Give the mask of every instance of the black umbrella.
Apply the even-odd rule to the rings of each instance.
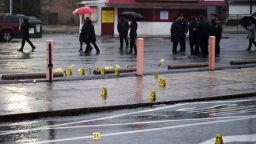
[[[119,15],[122,17],[129,19],[131,18],[132,19],[139,20],[143,20],[143,16],[141,14],[131,11],[127,11],[123,12]]]
[[[250,16],[245,16],[241,19],[240,20],[240,25],[242,25],[247,31],[247,27],[250,26],[250,20],[252,20],[256,25],[256,12],[254,13]]]

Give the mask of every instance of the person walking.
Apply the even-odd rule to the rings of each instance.
[[[250,51],[251,49],[251,47],[253,43],[256,48],[255,35],[255,25],[252,19],[252,17],[249,21],[250,25],[247,27],[248,31],[248,36],[247,36],[249,40],[249,44],[247,49],[245,50]]]
[[[200,54],[199,49],[199,39],[198,41],[199,33],[199,22],[197,17],[195,16],[193,17],[192,18],[192,19],[189,24],[189,39],[190,49],[191,55],[198,55]]]
[[[100,53],[100,50],[96,43],[96,36],[94,26],[92,23],[91,19],[89,19],[87,20],[88,24],[88,30],[86,30],[86,36],[87,34],[89,41],[89,45],[88,43],[89,47],[91,42],[92,43],[94,47],[95,48],[97,53]]]
[[[120,44],[120,48],[123,48],[123,40],[125,40],[126,46],[127,49],[128,47],[128,35],[129,25],[127,20],[125,20],[122,16],[119,22],[118,21],[117,27],[119,34]]]
[[[88,45],[88,39],[86,39],[86,30],[88,27],[88,21],[87,23],[88,17],[83,21],[83,25],[80,32],[79,39],[80,43],[80,47],[79,52],[82,52],[83,50],[82,45],[83,47],[83,41],[87,46],[85,47],[90,47],[90,42]]]
[[[199,43],[202,54],[202,57],[208,57],[208,45],[209,41],[208,43],[210,32],[210,27],[209,23],[205,20],[204,16],[200,16],[199,29]]]
[[[130,25],[130,35],[129,33],[130,39],[130,50],[129,54],[133,54],[133,50],[135,51],[134,55],[137,55],[137,48],[136,44],[137,32],[138,25],[136,21],[136,19],[132,19],[132,21]]]
[[[32,48],[32,53],[36,48],[30,40],[29,37],[29,23],[27,18],[25,18],[24,20],[23,18],[23,23],[21,25],[22,38],[21,47],[22,48],[18,49],[18,51],[23,52],[24,44],[25,46],[25,41],[27,41],[30,45]]]
[[[220,41],[222,37],[222,25],[220,20],[219,22],[219,18],[215,15],[214,14],[211,22],[211,34],[209,35],[214,36],[215,36],[215,56],[218,57],[219,57],[220,53]]]

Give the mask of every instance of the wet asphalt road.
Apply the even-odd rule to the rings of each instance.
[[[0,74],[23,73],[45,72],[45,57],[46,41],[50,39],[55,41],[53,56],[53,60],[54,68],[66,68],[74,64],[73,73],[74,75],[78,75],[77,71],[79,67],[90,68],[94,68],[96,64],[100,67],[107,66],[113,67],[117,64],[123,67],[127,64],[131,67],[136,65],[136,56],[128,54],[129,49],[124,48],[119,50],[119,42],[118,38],[110,38],[98,37],[97,43],[101,50],[101,54],[97,54],[94,49],[90,55],[86,55],[78,52],[79,46],[78,36],[74,34],[44,34],[42,39],[31,39],[37,48],[35,52],[31,52],[31,47],[26,43],[23,53],[17,51],[20,47],[20,39],[15,39],[9,43],[0,43]],[[208,59],[192,56],[190,57],[188,41],[186,49],[187,53],[185,56],[179,55],[172,55],[171,52],[172,44],[169,38],[145,38],[145,55],[144,66],[145,72],[160,71],[166,71],[169,64],[203,63],[207,63]],[[248,45],[248,41],[245,34],[237,34],[233,35],[229,34],[224,34],[224,37],[221,41],[221,52],[220,57],[216,58],[216,66],[229,66],[229,60],[251,59],[255,59],[256,53],[254,47],[252,52],[245,51]],[[160,68],[156,68],[161,58],[165,59],[165,65]]]
[[[237,99],[222,101],[201,102],[193,103],[187,103],[172,105],[161,105],[148,108],[144,108],[124,110],[120,110],[84,115],[78,116],[60,117],[46,118],[35,120],[31,120],[12,122],[5,122],[0,124],[0,143],[6,144],[13,143],[52,143],[75,144],[147,144],[213,144],[216,133],[221,133],[225,144],[256,144],[256,97]],[[97,141],[92,140],[92,134],[98,131],[101,135],[101,139]]]

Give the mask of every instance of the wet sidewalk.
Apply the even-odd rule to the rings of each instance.
[[[81,113],[122,108],[127,108],[153,105],[149,98],[152,89],[155,89],[156,93],[156,103],[174,103],[181,102],[198,101],[214,99],[230,98],[256,95],[256,68],[244,68],[242,69],[230,69],[214,71],[190,72],[166,74],[159,75],[158,79],[154,79],[153,75],[149,75],[141,77],[128,77],[107,79],[85,80],[63,81],[59,81],[51,83],[44,82],[5,84],[0,84],[0,118],[1,120],[20,117],[25,118],[30,118],[50,115],[54,116],[61,115],[69,115]],[[160,88],[158,82],[161,77],[166,78],[166,88]],[[105,86],[107,89],[107,97],[101,97],[101,88]]]

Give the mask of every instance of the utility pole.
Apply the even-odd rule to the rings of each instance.
[[[10,16],[12,13],[12,0],[10,0]]]

